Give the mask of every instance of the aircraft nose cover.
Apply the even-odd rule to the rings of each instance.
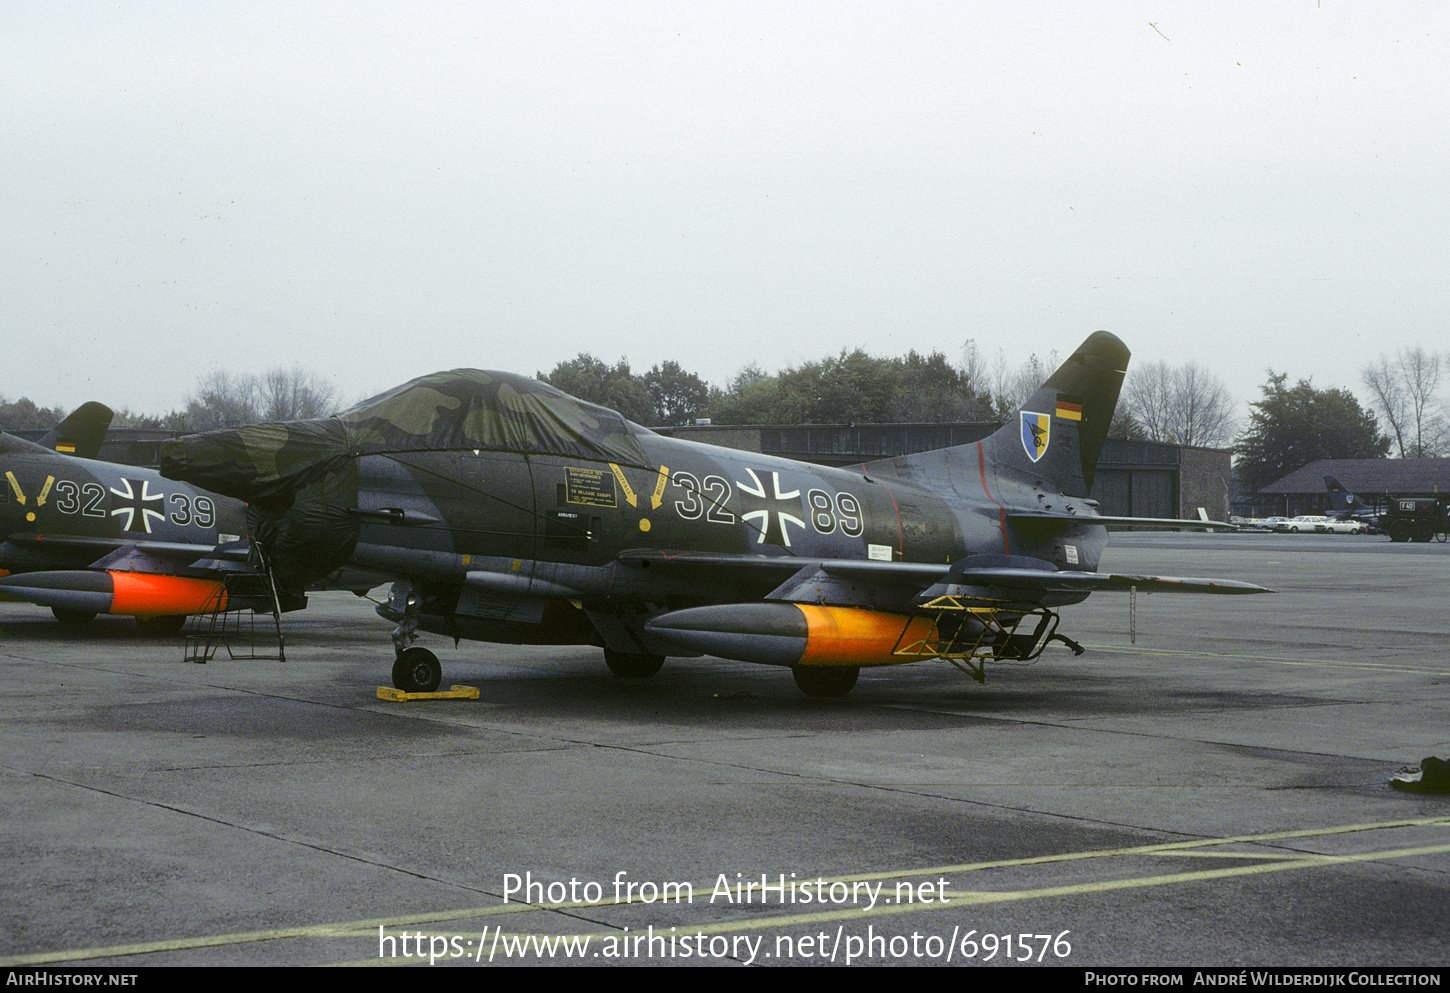
[[[250,502],[265,502],[284,496],[327,472],[331,467],[350,456],[345,424],[333,418],[254,425],[191,435],[164,443],[161,448],[161,473],[165,477],[186,481],[212,491]]]

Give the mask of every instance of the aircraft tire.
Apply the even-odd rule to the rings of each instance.
[[[1421,521],[1415,526],[1414,535],[1414,541],[1421,543],[1428,543],[1434,538],[1434,527],[1429,521]]]
[[[645,654],[639,654],[619,652],[606,648],[604,654],[606,665],[615,676],[622,678],[647,678],[655,675],[662,667],[665,660],[664,656]]]
[[[859,675],[859,666],[834,666],[826,667],[804,666],[794,666],[791,671],[798,687],[805,695],[818,698],[841,697],[849,693],[856,683]]]
[[[148,635],[156,636],[173,634],[181,630],[187,619],[186,615],[158,615],[149,617],[136,617],[136,621],[142,632]]]
[[[72,610],[56,607],[51,607],[52,612],[56,620],[63,625],[70,626],[78,626],[90,623],[97,616],[96,612]]]
[[[441,683],[442,673],[441,664],[436,655],[427,649],[415,646],[400,653],[395,661],[392,672],[394,688],[410,693],[435,692]]]

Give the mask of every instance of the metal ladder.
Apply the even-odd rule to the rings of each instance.
[[[281,606],[272,569],[261,546],[255,543],[252,548],[260,566],[258,571],[232,572],[224,575],[221,588],[208,598],[204,610],[189,618],[186,631],[183,660],[199,664],[208,663],[224,647],[232,660],[273,660],[285,662],[285,639],[280,624]],[[257,613],[271,613],[273,631],[269,633],[258,625]],[[275,635],[275,651],[271,646]]]

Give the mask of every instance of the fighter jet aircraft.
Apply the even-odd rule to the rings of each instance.
[[[1331,506],[1328,516],[1342,520],[1356,520],[1369,524],[1378,524],[1378,498],[1373,506],[1369,505],[1361,498],[1344,487],[1335,476],[1326,474],[1323,478],[1329,497]]]
[[[100,613],[133,615],[147,633],[164,633],[178,629],[187,615],[219,606],[223,594],[219,542],[237,542],[243,527],[243,510],[237,501],[162,479],[156,471],[94,460],[112,417],[105,405],[88,402],[35,444],[10,434],[0,434],[0,471],[5,495],[0,516],[0,598],[48,606],[61,623],[84,624]],[[246,570],[244,544],[232,556],[236,569]]]
[[[418,628],[462,638],[521,644],[594,644],[620,677],[652,676],[667,656],[709,655],[788,667],[807,695],[848,693],[860,668],[941,657],[981,679],[987,660],[1032,660],[1053,639],[1082,650],[1056,632],[1060,608],[1099,590],[1258,593],[1263,587],[1221,580],[1112,575],[1095,572],[1110,523],[1155,523],[1100,516],[1088,494],[1130,354],[1116,336],[1093,334],[997,433],[978,443],[839,470],[664,437],[609,411],[513,374],[463,369],[421,377],[328,419],[269,424],[188,436],[162,447],[162,474],[248,501],[252,538],[265,549],[281,585],[298,587],[343,567],[395,580],[380,614],[395,622],[394,685],[415,692],[437,688],[442,672],[435,654],[412,643]]]

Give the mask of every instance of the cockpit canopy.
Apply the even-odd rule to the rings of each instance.
[[[431,450],[483,450],[546,454],[641,465],[645,458],[633,425],[614,411],[576,399],[544,383],[505,372],[460,369],[423,376],[365,401],[333,417],[247,426],[187,436],[162,445],[161,474],[251,502],[275,499],[324,474],[339,461],[366,454]]]

